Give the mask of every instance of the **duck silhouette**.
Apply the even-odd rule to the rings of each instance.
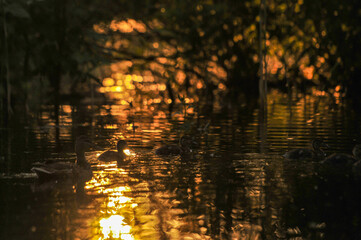
[[[119,140],[117,143],[117,151],[115,151],[109,150],[102,153],[98,158],[99,161],[108,162],[115,161],[119,164],[123,163],[127,156],[124,152],[125,148],[126,150],[128,146],[126,141],[124,140]]]
[[[361,176],[361,144],[357,144],[353,149],[353,155],[357,161],[353,164],[352,169],[353,173],[355,177],[360,178]]]
[[[355,145],[352,151],[352,153],[353,155],[342,153],[335,153],[331,155],[321,162],[324,164],[333,165],[331,166],[338,167],[350,167],[358,161],[361,160],[361,145],[359,144],[360,145]]]
[[[314,139],[312,142],[312,149],[306,148],[300,148],[291,150],[287,152],[282,156],[286,158],[287,159],[322,159],[326,156],[322,148],[329,148],[329,146],[322,140],[324,139]]]
[[[79,180],[80,179],[87,181],[92,178],[92,172],[90,164],[87,161],[85,157],[85,152],[89,150],[93,145],[86,136],[81,136],[76,139],[75,147],[76,159],[75,163],[70,162],[54,161],[47,161],[40,163],[38,162],[33,164],[33,168],[31,169],[37,176],[40,181],[45,181],[65,179]]]
[[[182,136],[180,139],[178,144],[169,144],[163,145],[155,150],[155,154],[158,155],[162,156],[179,155],[183,156],[187,155],[191,153],[191,146],[195,143],[191,137],[189,136]]]

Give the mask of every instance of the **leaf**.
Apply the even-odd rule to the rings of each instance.
[[[14,4],[10,4],[6,6],[5,7],[5,12],[8,13],[9,13],[16,17],[22,18],[26,18],[30,19],[31,18],[28,12],[21,6],[19,4],[13,3]]]

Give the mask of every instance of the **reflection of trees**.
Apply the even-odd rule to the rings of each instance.
[[[175,92],[187,91],[196,94],[209,95],[231,93],[236,96],[241,92],[248,96],[257,95],[258,47],[258,28],[259,1],[250,0],[240,2],[231,0],[219,2],[182,1],[169,3],[165,1],[110,2],[106,5],[93,1],[31,1],[19,0],[15,3],[2,1],[2,33],[2,46],[1,77],[2,81],[1,100],[2,110],[7,111],[7,102],[11,100],[12,105],[24,108],[24,104],[32,111],[45,100],[39,97],[51,92],[51,96],[45,101],[55,104],[55,115],[58,115],[58,104],[63,93],[68,97],[75,91],[87,92],[83,88],[77,90],[77,86],[88,79],[96,79],[93,75],[99,75],[98,67],[102,64],[114,61],[131,61],[132,65],[126,71],[131,74],[139,74],[145,71],[151,72],[157,82],[166,84],[169,99],[176,98]],[[269,79],[274,85],[280,87],[282,80],[305,91],[314,84],[323,90],[341,85],[341,91],[355,97],[360,87],[358,77],[360,70],[360,25],[359,2],[349,1],[340,2],[336,0],[315,3],[310,1],[287,2],[275,0],[267,2],[267,29],[266,38]],[[127,25],[124,31],[117,24]],[[34,88],[41,90],[33,93]]]
[[[226,154],[224,156],[214,157],[207,156],[203,159],[191,160],[182,160],[176,157],[166,158],[155,158],[148,156],[143,156],[137,160],[136,166],[129,168],[131,178],[138,178],[140,183],[130,185],[134,196],[145,195],[149,190],[147,201],[149,218],[153,219],[158,224],[157,229],[159,236],[167,237],[172,239],[183,236],[217,239],[246,236],[250,239],[255,239],[261,235],[262,210],[264,206],[263,193],[264,178],[263,167],[264,161],[257,156],[250,159],[245,156],[236,161],[232,161],[231,157]],[[137,216],[144,221],[147,217]]]

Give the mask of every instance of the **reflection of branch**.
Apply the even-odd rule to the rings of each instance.
[[[194,54],[194,50],[195,49],[191,48],[185,51],[180,52],[177,45],[171,43],[171,40],[175,40],[177,38],[172,37],[168,37],[160,34],[160,32],[155,30],[151,32],[158,36],[155,36],[151,34],[139,32],[135,28],[132,33],[112,32],[111,36],[112,35],[117,35],[123,37],[121,38],[136,37],[141,37],[147,41],[148,42],[149,42],[149,38],[154,38],[156,39],[152,41],[166,41],[169,46],[174,48],[176,51],[176,53],[172,55],[156,55],[153,57],[160,57],[176,59],[179,57],[184,56],[192,56],[187,58],[189,59],[189,58],[194,61],[198,61],[203,62],[208,60],[204,57],[200,57],[196,58],[197,54]],[[130,54],[132,53],[122,51],[118,49],[112,48],[106,48],[101,46],[97,46],[100,48],[107,49],[109,49],[114,52],[121,54]],[[151,29],[150,25],[145,24],[147,27]],[[138,58],[141,56],[137,55],[135,56]],[[139,34],[134,34],[133,32],[135,32]],[[206,53],[202,55],[206,56]],[[176,32],[175,35],[177,34]]]
[[[161,56],[148,56],[138,55],[130,52],[118,50],[118,49],[104,47],[99,45],[96,45],[96,47],[102,50],[104,54],[109,54],[107,55],[112,57],[111,58],[118,61],[121,60],[128,60],[130,61],[136,59],[149,61],[153,61],[157,58],[163,57]],[[112,52],[115,53],[124,55],[129,57],[116,57],[112,55],[111,56]]]
[[[178,51],[176,54],[170,56],[160,55],[147,56],[135,54],[130,52],[113,48],[110,48],[97,45],[96,47],[102,49],[104,54],[108,54],[113,60],[118,61],[122,61],[126,60],[130,61],[137,60],[152,61],[158,64],[168,68],[173,68],[176,70],[181,70],[195,75],[199,78],[204,78],[204,76],[200,73],[196,71],[192,68],[187,67],[181,68],[182,67],[177,67],[177,64],[175,65],[164,63],[159,62],[158,58],[165,58],[175,60],[179,57]],[[114,53],[120,54],[125,56],[122,57],[116,57],[112,55],[112,51]],[[217,78],[217,77],[214,73],[210,72],[207,73],[213,77]],[[204,62],[206,60],[204,59],[200,59]]]
[[[3,17],[3,23],[4,43],[4,47],[5,65],[6,73],[5,77],[6,81],[6,89],[5,89],[7,97],[7,114],[6,112],[7,117],[6,122],[10,119],[10,115],[12,114],[11,101],[11,92],[10,73],[9,55],[8,40],[8,35],[7,26],[5,9],[5,5],[4,0],[1,0],[2,13]]]
[[[85,75],[94,80],[99,84],[101,85],[101,80],[90,73],[86,73]]]
[[[295,62],[296,63],[298,63],[304,56],[312,47],[307,47],[309,48],[304,49],[302,53],[301,51],[301,54],[300,54]]]
[[[275,55],[279,61],[280,61],[289,69],[294,67],[295,65],[297,66],[298,64],[305,55],[312,47],[309,47],[303,50],[299,55],[299,56],[294,59],[295,60],[294,64],[291,65],[293,66],[286,66],[287,65],[287,61],[285,57],[286,53],[292,46],[290,43],[286,48],[285,47],[284,54],[282,56],[278,57],[277,54]]]
[[[177,46],[176,44],[172,44],[170,40],[172,40],[177,39],[173,37],[169,37],[162,35],[161,35],[159,31],[157,31],[151,27],[148,23],[144,22],[142,22],[147,28],[148,29],[154,30],[150,32],[154,33],[157,37],[158,37],[163,40],[168,40],[167,43],[175,48],[177,48]],[[150,34],[146,34],[149,32],[143,33],[141,33],[135,29],[132,30],[136,32],[141,36],[150,37],[154,37],[154,36]]]

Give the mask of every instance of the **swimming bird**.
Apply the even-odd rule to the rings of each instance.
[[[68,162],[52,161],[48,161],[41,163],[34,163],[32,170],[37,176],[40,181],[56,180],[65,179],[71,179],[73,180],[81,178],[82,180],[87,181],[92,178],[92,171],[90,165],[87,161],[85,157],[85,152],[89,150],[93,145],[85,136],[81,136],[76,139],[75,147],[76,159],[76,163]]]
[[[326,159],[322,161],[323,164],[327,164],[331,165],[335,167],[340,167],[344,168],[346,167],[350,167],[359,160],[361,160],[361,144],[357,144],[359,145],[355,145],[352,151],[352,153],[353,155],[341,153],[335,153],[326,158]]]
[[[118,164],[122,163],[126,158],[127,156],[124,151],[128,146],[126,141],[124,140],[119,140],[117,143],[117,151],[113,151],[109,150],[102,153],[98,158],[99,162],[100,161],[106,162],[117,161]]]
[[[286,153],[282,156],[288,159],[322,159],[326,156],[322,148],[329,148],[329,146],[322,140],[324,139],[314,139],[312,142],[312,149],[306,148],[301,148],[290,150],[290,151]]]
[[[361,175],[361,144],[357,144],[353,149],[353,155],[357,161],[353,164],[352,169],[353,172],[355,176],[360,177]]]
[[[191,137],[187,136],[182,136],[180,139],[178,144],[167,144],[162,146],[155,150],[155,154],[158,155],[164,156],[175,155],[179,155],[183,156],[191,153],[191,145],[195,143]]]

